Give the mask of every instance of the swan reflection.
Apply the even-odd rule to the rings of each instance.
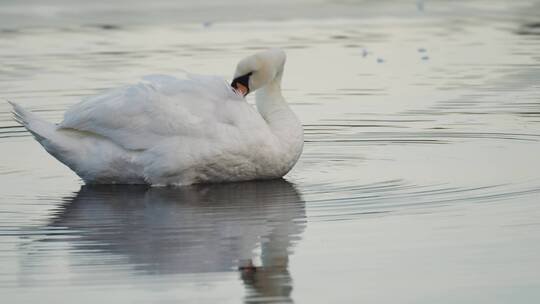
[[[142,186],[83,186],[78,193],[61,207],[50,224],[51,228],[70,231],[70,235],[76,234],[77,238],[71,240],[72,245],[87,252],[121,255],[131,265],[146,274],[169,274],[240,271],[240,276],[247,288],[246,302],[256,296],[277,297],[286,302],[290,301],[291,279],[288,270],[288,255],[305,227],[305,204],[293,184],[280,180],[225,184],[201,185],[179,188],[150,188]],[[254,254],[260,252],[260,265],[253,267]]]

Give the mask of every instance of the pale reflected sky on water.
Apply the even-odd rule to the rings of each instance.
[[[86,96],[157,73],[174,74],[182,70],[231,77],[238,59],[267,47],[281,47],[289,54],[284,77],[284,94],[304,124],[306,143],[301,160],[284,181],[190,187],[183,189],[153,189],[137,187],[83,187],[78,177],[45,153],[32,137],[12,120],[8,103],[0,104],[0,290],[9,303],[181,302],[192,303],[356,303],[360,302],[393,303],[533,303],[540,299],[539,248],[540,150],[540,2],[531,1],[263,1],[256,5],[246,1],[177,2],[105,1],[0,1],[0,97],[15,101],[52,121],[59,121],[66,109]]]

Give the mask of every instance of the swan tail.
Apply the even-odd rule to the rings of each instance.
[[[30,111],[25,109],[16,103],[8,101],[13,109],[14,119],[27,129],[48,153],[80,175],[77,171],[78,165],[81,161],[76,152],[80,149],[82,142],[73,140],[76,132],[65,131],[58,128],[56,124],[47,121]]]
[[[123,157],[129,152],[104,137],[88,132],[71,129],[62,128],[55,124],[47,121],[32,112],[25,109],[14,102],[8,101],[13,108],[14,119],[27,129],[49,154],[68,167],[87,182],[104,183],[118,182],[125,183],[144,183],[144,180],[136,174],[137,169],[132,169],[133,165]],[[123,169],[115,171],[113,169],[118,167]]]
[[[14,119],[28,130],[38,142],[42,145],[44,149],[54,157],[71,168],[73,164],[69,159],[69,151],[74,149],[73,145],[70,145],[69,134],[59,131],[57,125],[47,121],[16,103],[8,101],[13,109]]]
[[[40,144],[42,144],[48,151],[47,142],[53,138],[56,131],[56,125],[52,123],[46,121],[30,111],[25,109],[16,103],[9,101],[7,102],[12,106],[13,110],[14,119],[28,130]]]

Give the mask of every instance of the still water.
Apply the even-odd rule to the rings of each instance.
[[[161,0],[149,7],[142,2],[67,1],[55,0],[46,5],[38,1],[0,1],[0,97],[13,100],[52,121],[60,121],[64,110],[84,97],[157,73],[174,74],[184,70],[230,78],[238,60],[262,48],[281,47],[289,54],[284,77],[284,94],[304,124],[306,143],[300,162],[284,180],[171,188],[151,188],[136,186],[84,186],[77,176],[47,154],[11,117],[9,104],[0,102],[0,288],[2,303],[357,303],[535,303],[540,301],[540,3],[536,1],[293,1],[264,1],[258,6],[242,1],[181,2]]]

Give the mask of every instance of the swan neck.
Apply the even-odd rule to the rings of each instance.
[[[287,142],[297,137],[301,140],[302,134],[302,127],[300,122],[283,97],[281,91],[281,73],[272,81],[263,87],[256,91],[256,105],[259,112],[267,123],[274,134],[282,141]]]
[[[256,91],[256,104],[258,110],[268,123],[271,123],[273,117],[276,111],[283,109],[289,109],[282,95],[281,90],[281,73],[263,87]]]
[[[264,102],[272,100],[283,100],[283,97],[281,93],[281,75],[277,75],[274,79],[264,86],[258,90],[256,92],[256,97],[257,105],[258,107],[260,102]]]
[[[266,122],[279,143],[276,147],[279,147],[280,153],[285,156],[285,160],[281,176],[288,172],[294,165],[300,156],[303,146],[303,130],[301,122],[295,114],[289,107],[287,103],[284,99],[281,92],[281,74],[265,86],[256,91],[256,105],[259,112]]]

